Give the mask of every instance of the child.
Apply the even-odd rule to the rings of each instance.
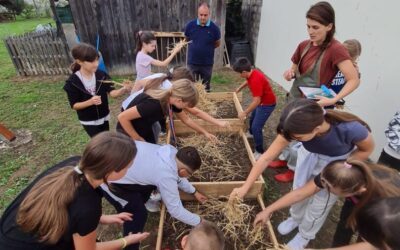
[[[136,59],[136,70],[137,76],[136,80],[140,80],[152,74],[151,71],[151,65],[162,67],[166,67],[180,50],[182,49],[182,46],[177,46],[172,50],[171,55],[167,57],[164,61],[160,61],[153,58],[148,54],[152,53],[156,48],[157,43],[156,38],[151,31],[138,31],[136,38],[136,50],[137,54]]]
[[[190,80],[186,79],[182,79],[175,81],[169,89],[149,89],[143,93],[134,98],[123,112],[118,115],[118,119],[117,130],[128,135],[133,139],[152,143],[156,143],[156,137],[152,127],[154,123],[167,116],[169,116],[173,121],[172,113],[175,113],[180,120],[189,127],[202,134],[212,141],[217,141],[216,137],[208,132],[192,120],[183,110],[184,109],[189,111],[197,104],[199,97],[198,91]]]
[[[110,190],[106,185],[102,185],[102,189],[106,192],[106,197],[115,207],[120,212],[126,212],[134,214],[134,220],[124,223],[124,235],[131,233],[142,232],[147,219],[147,212],[144,204],[149,199],[151,192],[157,188],[161,195],[162,200],[171,216],[184,223],[194,226],[198,225],[201,221],[201,217],[190,212],[183,207],[179,194],[179,189],[194,196],[199,202],[204,202],[207,198],[196,190],[188,181],[186,178],[195,172],[201,165],[201,159],[196,149],[192,147],[184,147],[179,150],[168,144],[162,146],[144,142],[136,141],[137,154],[133,163],[126,174],[122,179],[110,183]],[[139,249],[139,243],[126,248],[130,250]]]
[[[89,136],[92,137],[101,132],[109,130],[109,126],[110,112],[108,104],[108,93],[112,97],[117,97],[130,91],[130,88],[128,84],[116,91],[109,83],[103,83],[102,80],[109,80],[110,78],[107,74],[97,69],[99,61],[99,54],[93,46],[84,43],[80,43],[72,49],[71,53],[75,61],[71,66],[73,73],[66,82],[63,89],[67,92],[68,98],[71,108],[77,111],[78,118],[80,122]]]
[[[249,136],[254,137],[255,147],[254,158],[257,160],[264,153],[263,140],[263,127],[276,106],[276,97],[267,79],[263,73],[256,69],[252,69],[250,61],[246,58],[242,57],[235,62],[233,66],[233,70],[239,73],[241,77],[246,79],[246,82],[236,89],[236,93],[240,92],[244,87],[248,86],[252,94],[253,98],[251,103],[244,111],[239,113],[238,116],[242,121],[251,113],[249,124]]]
[[[25,190],[21,192],[5,211],[0,220],[0,249],[27,250],[32,249],[74,249],[78,250],[89,249],[120,249],[144,239],[150,234],[146,233],[131,234],[117,240],[102,242],[96,242],[96,229],[99,222],[105,224],[122,223],[132,220],[132,214],[124,213],[113,215],[102,215],[101,193],[98,192],[98,188],[103,181],[114,181],[123,177],[136,154],[136,147],[134,142],[124,135],[113,132],[103,132],[92,138],[85,148],[82,157],[71,157],[45,171],[36,178]]]
[[[207,221],[203,221],[191,230],[189,234],[184,236],[181,241],[181,245],[183,250],[224,250],[225,241],[224,237],[221,231],[217,227],[214,223]]]
[[[388,142],[383,149],[379,158],[378,161],[381,164],[383,164],[398,170],[400,172],[400,111],[397,111],[388,125],[387,129],[385,130],[385,134],[387,138]]]
[[[301,201],[307,200],[322,189],[327,189],[328,192],[338,196],[347,198],[342,210],[334,238],[333,246],[341,246],[349,244],[356,225],[355,219],[358,212],[363,210],[365,205],[372,200],[383,198],[400,196],[400,175],[395,171],[389,168],[370,163],[353,160],[346,161],[340,160],[329,163],[316,177],[304,186],[290,192],[269,206],[257,215],[254,223],[264,222],[268,221],[273,212]],[[351,226],[352,229],[346,228],[346,224]],[[307,210],[307,205],[302,209]]]
[[[304,186],[307,182],[320,173],[327,164],[335,160],[347,159],[350,154],[354,159],[366,160],[373,150],[373,140],[367,124],[356,116],[346,112],[331,110],[325,111],[316,101],[304,99],[297,99],[287,105],[282,112],[277,130],[278,134],[272,144],[256,163],[243,186],[232,191],[231,197],[238,196],[242,198],[271,161],[275,159],[280,153],[293,139],[303,143],[299,149],[293,186],[293,190]],[[301,249],[308,244],[309,240],[313,239],[325,220],[328,212],[337,199],[324,190],[322,190],[314,195],[312,203],[304,213],[303,207],[306,203],[302,202],[292,206],[290,212],[292,216],[278,226],[278,231],[282,234],[287,234],[299,226],[299,233],[287,244],[292,248]]]
[[[151,89],[170,89],[175,81],[182,79],[187,79],[193,82],[193,76],[190,70],[185,67],[178,67],[172,69],[172,73],[165,74],[161,73],[154,74],[145,78],[141,80],[136,81],[133,90],[136,91],[129,96],[122,104],[122,111],[126,110],[129,104],[133,101],[135,97],[142,93]],[[195,107],[191,108],[188,107],[184,109],[192,114],[192,115],[216,125],[222,127],[227,127],[227,122],[216,119],[206,113]],[[155,138],[156,144],[157,142],[160,129],[157,122],[153,124],[153,130]],[[161,132],[162,130],[162,124],[161,126]],[[165,119],[163,122],[165,123]]]
[[[350,55],[352,63],[357,70],[359,72],[359,70],[357,63],[358,59],[361,54],[361,45],[359,41],[355,39],[351,39],[343,42],[344,47],[347,49]],[[346,80],[342,72],[338,71],[331,84],[331,89],[337,94],[340,92],[346,83]],[[343,102],[339,107],[343,105],[345,103]],[[360,72],[359,74],[359,78],[360,76]]]

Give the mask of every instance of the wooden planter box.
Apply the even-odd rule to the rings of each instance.
[[[208,195],[211,197],[216,197],[225,196],[229,195],[232,190],[243,185],[245,180],[241,181],[233,181],[211,182],[191,182],[194,187],[200,192]],[[195,121],[199,124],[206,129],[211,132],[230,133],[238,133],[242,139],[250,161],[252,165],[256,162],[251,148],[249,143],[243,131],[243,124],[240,120],[236,119],[222,119],[230,122],[231,126],[228,128],[222,128],[201,120]],[[250,189],[245,198],[255,198],[264,191],[264,181],[261,175]],[[179,139],[179,135],[193,133],[192,129],[188,127],[179,120],[175,122],[175,129],[176,135]],[[191,200],[194,198],[192,196],[182,192],[181,197],[182,200]],[[170,130],[167,136],[167,143],[171,142],[170,141]]]
[[[163,237],[164,231],[164,226],[167,212],[166,208],[164,204],[162,204],[160,215],[160,219],[158,231],[157,235],[156,250],[162,250]],[[268,234],[270,238],[271,244],[275,247],[273,248],[279,249],[279,244],[276,237],[272,224],[268,221],[266,229]],[[266,208],[265,207],[263,200],[261,195],[260,194],[255,197],[255,198],[262,209]],[[205,194],[210,196],[213,194],[207,193]],[[179,240],[181,239],[177,239],[177,241]]]

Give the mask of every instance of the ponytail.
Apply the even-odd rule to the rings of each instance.
[[[136,53],[140,52],[142,48],[143,44],[144,43],[148,44],[152,41],[157,39],[156,38],[152,31],[140,31],[138,32],[137,32],[135,36],[136,48]]]
[[[400,196],[400,188],[394,184],[400,182],[400,177],[397,171],[386,167],[371,163],[366,163],[362,161],[354,160],[349,160],[346,162],[342,160],[330,162],[321,173],[321,178],[324,178],[329,184],[345,193],[352,194],[357,193],[360,189],[365,188],[366,190],[361,194],[358,202],[352,212],[347,222],[349,226],[355,229],[356,225],[356,221],[355,218],[357,213],[368,203],[375,199],[397,196]]]
[[[166,80],[172,80],[172,74],[169,72],[166,73],[166,74],[160,77],[151,79],[148,82],[144,87],[143,92],[145,92],[150,89],[159,89],[162,83]]]
[[[20,205],[17,215],[16,221],[23,231],[33,233],[39,236],[39,241],[49,244],[53,244],[57,243],[68,227],[68,223],[69,217],[67,204],[71,203],[75,196],[76,191],[81,185],[84,179],[84,176],[77,173],[73,170],[73,167],[65,167],[49,175],[38,181]]]
[[[333,124],[343,122],[347,122],[356,121],[363,125],[364,126],[371,132],[371,129],[369,125],[364,121],[357,116],[353,114],[347,112],[334,110],[326,110],[325,119],[328,123]]]
[[[72,48],[71,53],[72,56],[75,61],[70,65],[70,69],[74,72],[78,71],[82,67],[78,64],[77,60],[83,61],[92,62],[99,59],[99,55],[97,51],[92,45],[84,43],[80,43]]]
[[[197,90],[194,85],[194,83],[187,79],[179,79],[181,80],[174,81],[171,88],[166,90],[156,89],[151,89],[147,90],[146,94],[147,94],[153,98],[159,100],[165,114],[167,113],[169,102],[169,97],[176,97],[182,99],[183,102],[188,103],[188,107],[195,107],[199,100],[199,94]]]
[[[133,160],[137,151],[134,141],[128,137],[120,133],[112,132],[102,132],[91,139],[84,151],[79,166],[75,170],[72,166],[59,169],[39,180],[31,189],[21,203],[17,212],[16,221],[23,231],[37,236],[41,242],[48,244],[53,244],[57,243],[67,230],[69,220],[68,207],[75,197],[77,190],[88,177],[93,180],[102,180],[106,183],[108,175],[113,172],[118,172],[126,168]]]
[[[312,100],[306,99],[296,99],[288,104],[283,110],[277,128],[277,133],[282,135],[288,141],[292,140],[292,134],[307,134],[312,132],[316,127],[320,125],[325,121],[332,125],[338,123],[345,122],[356,121],[360,123],[366,127],[370,132],[371,130],[367,123],[362,120],[358,117],[352,114],[346,112],[333,110],[325,110],[316,102]]]

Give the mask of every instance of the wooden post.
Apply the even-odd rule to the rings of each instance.
[[[8,129],[3,125],[0,122],[0,134],[4,136],[7,140],[12,141],[16,139],[16,137],[14,133]]]

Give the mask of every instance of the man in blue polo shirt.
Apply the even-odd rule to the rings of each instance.
[[[193,73],[196,79],[201,78],[207,92],[210,92],[210,83],[214,59],[214,49],[219,47],[221,35],[220,30],[210,19],[210,7],[208,3],[203,2],[199,4],[198,11],[198,18],[189,22],[185,28],[185,33],[186,39],[192,41],[189,45],[188,52],[188,66]]]

